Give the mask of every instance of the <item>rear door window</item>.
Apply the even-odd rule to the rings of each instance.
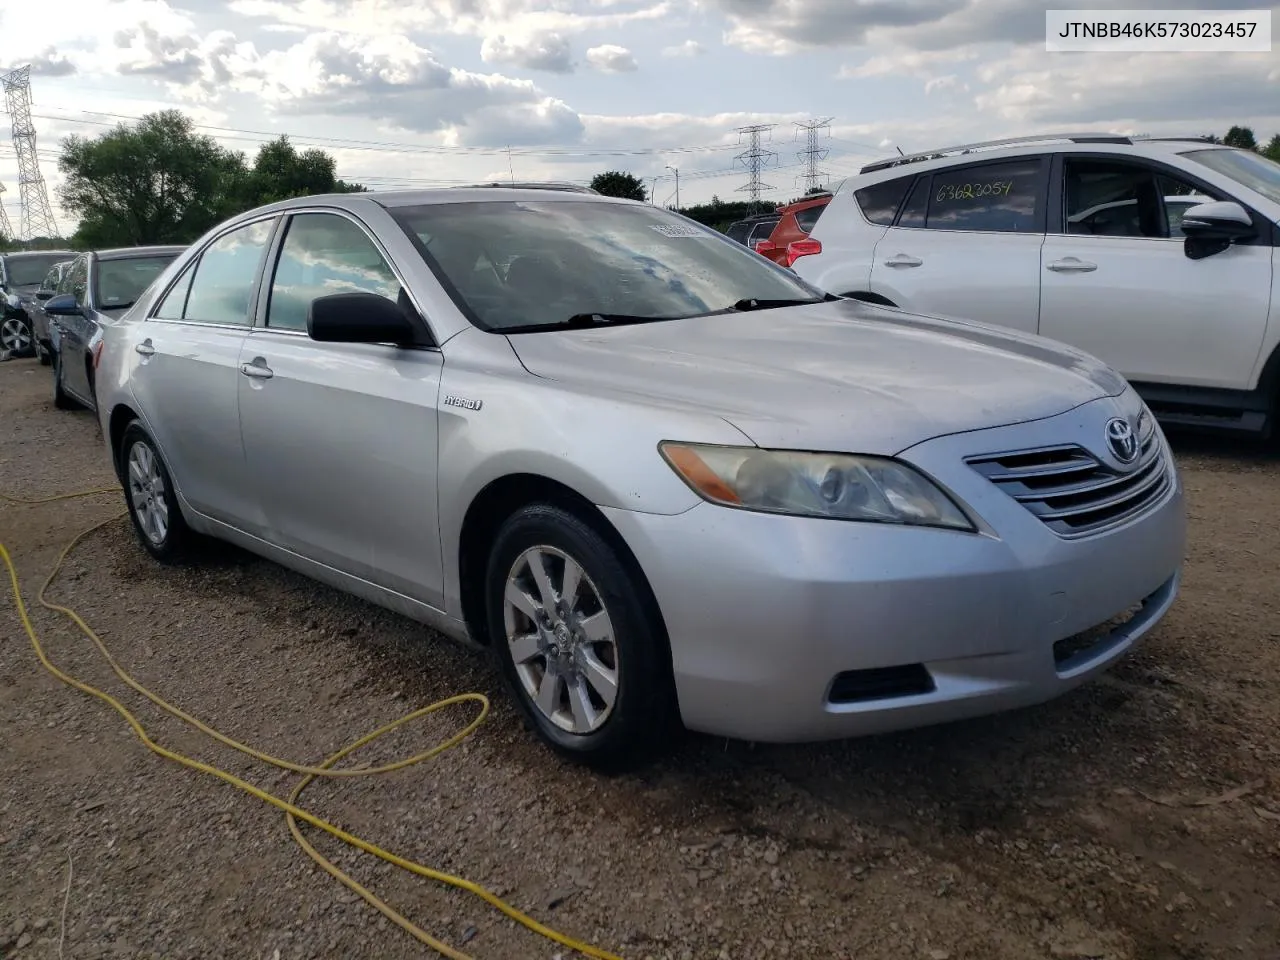
[[[931,229],[985,232],[1036,232],[1042,229],[1043,214],[1047,199],[1043,158],[1036,157],[997,163],[990,163],[933,172],[926,224]]]

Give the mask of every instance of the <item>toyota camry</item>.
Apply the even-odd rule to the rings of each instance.
[[[568,191],[471,188],[308,197],[255,209],[216,227],[176,259],[121,321],[107,328],[97,376],[100,420],[141,545],[161,562],[190,557],[202,537],[220,538],[490,651],[532,728],[570,758],[611,764],[643,757],[681,728],[739,739],[786,742],[848,737],[1032,705],[1063,693],[1113,664],[1165,615],[1177,592],[1186,536],[1182,487],[1162,431],[1127,381],[1086,353],[1031,335],[833,297],[715,231],[657,206]]]

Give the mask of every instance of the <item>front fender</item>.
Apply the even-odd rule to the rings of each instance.
[[[468,509],[479,494],[493,482],[512,475],[532,475],[557,482],[600,507],[669,515],[685,512],[702,500],[666,465],[657,448],[664,439],[726,444],[749,444],[751,440],[725,420],[709,414],[670,408],[657,408],[635,401],[597,395],[528,373],[511,352],[495,364],[495,342],[475,343],[485,357],[470,357],[465,334],[450,342],[442,374],[438,421],[438,490],[444,593],[450,613],[456,613],[459,594],[459,554],[461,529]],[[471,403],[470,408],[449,400]],[[476,331],[478,338],[493,336]]]

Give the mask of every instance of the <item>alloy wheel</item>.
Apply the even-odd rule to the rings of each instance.
[[[595,732],[608,720],[616,701],[619,679],[618,647],[609,615],[598,590],[580,564],[561,550],[545,545],[528,548],[516,559],[507,577],[503,604],[505,635],[518,679],[530,700],[547,719],[566,732],[583,735]]]
[[[169,531],[169,512],[165,492],[165,482],[158,457],[148,444],[138,441],[131,446],[128,456],[128,486],[130,501],[143,533],[151,543],[158,546],[164,543]]]
[[[24,321],[12,317],[4,320],[0,327],[0,348],[17,355],[23,354],[30,348],[32,340],[29,327]]]

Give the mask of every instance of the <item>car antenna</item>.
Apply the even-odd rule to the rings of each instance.
[[[905,156],[900,146],[895,146],[895,148],[898,152],[900,156]]]

